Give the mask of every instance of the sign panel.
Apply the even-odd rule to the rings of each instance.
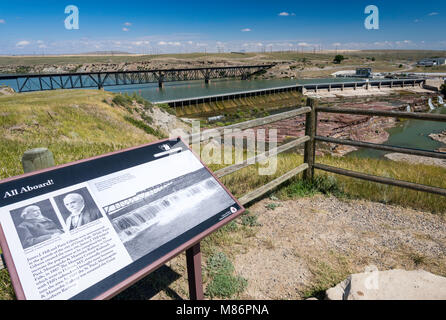
[[[230,193],[211,173],[182,141],[178,139],[164,141],[63,166],[33,174],[6,180],[0,183],[0,242],[18,299],[36,300],[95,299],[108,298],[123,290],[173,257],[191,246],[213,231],[240,215],[244,209]]]

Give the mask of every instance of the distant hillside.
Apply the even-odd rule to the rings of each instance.
[[[17,94],[0,96],[0,178],[5,178],[23,173],[20,162],[22,154],[28,149],[39,147],[48,147],[54,154],[56,163],[60,164],[158,140],[163,134],[142,121],[140,116],[128,106],[123,106],[112,101],[117,101],[115,94],[96,90],[56,90],[58,91]]]

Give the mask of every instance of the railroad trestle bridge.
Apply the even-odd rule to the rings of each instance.
[[[159,87],[163,87],[164,82],[203,80],[208,84],[211,79],[238,78],[245,80],[254,75],[265,71],[275,65],[247,65],[245,66],[205,67],[198,68],[182,69],[149,70],[129,71],[98,72],[78,73],[37,74],[10,75],[0,77],[0,82],[3,80],[15,80],[17,84],[17,88],[18,92],[23,92],[42,91],[60,89],[72,89],[95,88],[101,89],[106,86],[135,85],[154,83],[158,83]]]

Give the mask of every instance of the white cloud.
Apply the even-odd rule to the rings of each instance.
[[[132,26],[132,23],[128,22],[125,22],[124,25],[129,27]]]
[[[291,14],[287,12],[282,12],[277,15],[282,16],[288,16]]]
[[[0,19],[0,24],[6,24],[6,21],[4,19]]]
[[[311,45],[305,42],[301,42],[297,44],[299,45],[297,46],[306,47],[310,46]]]
[[[244,28],[246,29],[241,29],[241,32],[249,32],[253,31],[249,28]]]
[[[122,29],[122,31],[127,32],[129,31],[129,29],[125,27]]]
[[[437,12],[432,12],[427,15],[431,16],[435,16],[440,14]]]
[[[17,47],[23,47],[31,44],[30,43],[30,42],[25,40],[23,41],[21,41],[16,44]]]
[[[158,44],[159,45],[167,45],[167,42],[163,41],[159,41]]]

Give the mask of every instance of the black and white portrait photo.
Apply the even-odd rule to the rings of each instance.
[[[62,215],[69,230],[73,230],[80,227],[102,218],[102,215],[87,189],[86,187],[81,189],[64,194],[54,197],[54,199]]]
[[[49,200],[45,200],[28,206],[13,210],[10,212],[22,245],[24,249],[26,249],[63,234],[63,229]]]

